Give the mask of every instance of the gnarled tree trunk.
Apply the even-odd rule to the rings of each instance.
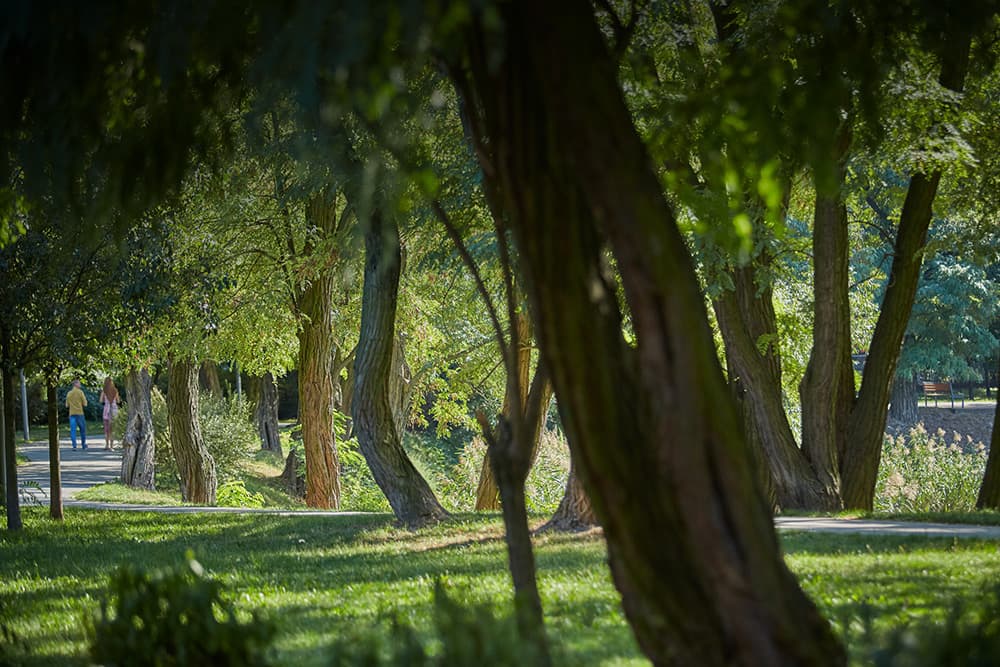
[[[546,531],[551,530],[567,532],[577,532],[587,530],[599,525],[589,499],[576,471],[571,458],[571,465],[563,497],[558,508],[551,518],[539,531]]]
[[[137,369],[131,368],[126,375],[127,421],[125,432],[122,437],[123,453],[121,471],[122,483],[132,487],[155,490],[155,445],[151,398],[152,381],[147,368]]]
[[[191,358],[172,358],[169,365],[169,383],[167,397],[168,420],[171,449],[178,467],[182,497],[187,502],[211,505],[216,502],[217,479],[214,459],[208,451],[201,434],[198,404],[199,393],[198,382],[198,364]]]
[[[836,486],[823,482],[796,443],[782,402],[780,358],[772,345],[766,354],[761,352],[757,341],[763,336],[775,336],[777,329],[769,288],[759,295],[752,267],[733,270],[734,290],[724,292],[712,302],[724,343],[730,382],[762,485],[770,504],[784,509],[836,509],[840,504]]]
[[[454,71],[467,108],[477,111],[474,128],[487,187],[503,202],[502,214],[513,230],[544,363],[552,375],[562,419],[583,482],[605,533],[613,577],[639,644],[655,664],[735,665],[844,663],[844,653],[830,629],[785,566],[744,438],[718,363],[693,265],[621,94],[613,63],[587,1],[529,2],[522,0],[499,5],[500,28],[487,31],[499,44],[481,42],[484,26],[468,31],[468,50]],[[624,342],[614,284],[603,277],[605,238],[615,254],[632,317],[637,346]],[[468,81],[460,74],[466,62],[472,74]]]
[[[57,395],[54,380],[47,378],[46,387],[50,480],[50,517],[57,520],[63,520],[63,510],[58,426],[58,410]]]
[[[300,319],[298,376],[299,416],[301,424],[306,466],[306,505],[315,508],[338,508],[340,504],[339,464],[333,428],[334,401],[332,371],[333,352],[332,329],[332,303],[333,277],[330,270],[321,267],[304,290],[299,301]],[[328,238],[335,228],[337,213],[334,200],[322,193],[313,197],[307,204],[306,215],[310,225],[321,231],[321,238]]]
[[[365,235],[366,256],[360,334],[355,363],[356,374],[353,401],[353,418],[359,445],[377,483],[389,502],[397,519],[407,527],[416,528],[438,522],[447,515],[427,483],[413,465],[401,445],[390,399],[390,375],[392,371],[396,313],[400,272],[400,243],[398,227],[391,217],[383,217],[377,209],[372,213],[370,223]]]

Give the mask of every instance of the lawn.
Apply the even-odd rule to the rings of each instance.
[[[258,515],[191,515],[69,510],[65,524],[50,522],[40,508],[28,508],[22,534],[0,534],[0,614],[33,651],[23,664],[86,664],[82,617],[97,608],[112,568],[126,562],[154,568],[176,565],[190,548],[211,575],[225,583],[227,596],[241,611],[261,610],[278,623],[277,663],[300,666],[325,664],[329,645],[340,636],[395,613],[421,628],[428,627],[433,582],[440,577],[459,600],[505,606],[510,594],[501,523],[496,515],[464,515],[437,528],[413,533],[394,528],[390,517],[382,515],[326,517]],[[1000,542],[904,537],[785,533],[782,537],[790,567],[839,631],[857,627],[866,616],[874,616],[878,628],[930,615],[942,619],[956,597],[967,596],[1000,579]],[[600,535],[544,535],[537,540],[540,583],[549,631],[556,647],[558,665],[646,665],[622,616],[605,564],[606,552]]]

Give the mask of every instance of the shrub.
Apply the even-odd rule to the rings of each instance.
[[[230,481],[219,485],[216,496],[218,506],[228,507],[261,508],[265,506],[265,498],[259,493],[253,493],[248,490],[242,480]]]
[[[435,587],[432,635],[431,639],[422,639],[413,627],[397,618],[393,618],[387,629],[384,625],[360,630],[352,630],[349,635],[336,642],[332,648],[332,667],[343,667],[392,665],[468,667],[498,666],[524,667],[541,663],[533,645],[520,639],[513,616],[496,617],[487,606],[462,604],[450,598],[439,581]]]
[[[189,553],[185,564],[172,570],[151,574],[125,565],[111,574],[110,597],[101,601],[99,610],[90,618],[86,626],[91,658],[97,664],[125,666],[134,665],[172,666],[189,665],[258,666],[269,664],[268,651],[275,632],[273,624],[254,615],[250,621],[243,623],[238,620],[232,606],[221,598],[221,584],[204,577],[202,567]]]
[[[874,510],[881,512],[948,512],[973,510],[985,469],[986,453],[982,444],[973,446],[971,441],[963,442],[957,433],[949,444],[942,429],[931,435],[919,424],[905,437],[886,436],[876,488]]]

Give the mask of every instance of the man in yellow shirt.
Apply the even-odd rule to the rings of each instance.
[[[84,412],[84,408],[88,403],[85,395],[81,388],[81,383],[79,379],[73,380],[73,387],[68,393],[66,399],[66,405],[69,411],[69,421],[72,449],[76,451],[76,429],[80,431],[82,449],[87,450],[86,437],[86,426]]]

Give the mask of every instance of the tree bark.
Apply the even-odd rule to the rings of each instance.
[[[813,227],[813,344],[806,372],[800,384],[800,395],[802,410],[802,450],[824,486],[840,496],[839,455],[847,428],[845,406],[840,404],[840,399],[847,396],[841,383],[847,380],[842,370],[851,364],[850,352],[849,259],[847,212],[842,192],[846,179],[846,161],[851,140],[850,119],[844,120],[829,150],[830,173],[823,177],[824,170],[814,167],[816,194]],[[853,378],[848,399],[853,402]]]
[[[123,451],[121,471],[121,479],[123,484],[136,488],[155,490],[155,443],[151,399],[152,380],[146,368],[139,369],[131,368],[126,375],[127,423],[122,439]]]
[[[397,334],[393,339],[392,358],[388,389],[394,425],[397,433],[401,438],[408,424],[410,411],[410,405],[409,401],[411,394],[409,388],[412,378],[410,369],[405,359],[405,348],[402,337]]]
[[[47,380],[46,387],[49,455],[50,481],[50,517],[57,520],[63,520],[62,486],[61,481],[59,438],[58,427],[58,408],[56,388],[53,380]]]
[[[339,463],[333,427],[334,400],[332,371],[333,353],[333,333],[332,310],[333,274],[326,265],[317,270],[301,295],[299,303],[300,317],[298,373],[299,415],[301,424],[306,466],[306,505],[315,508],[340,508]],[[337,216],[335,200],[323,192],[311,198],[307,205],[306,212],[308,225],[319,231],[320,238],[329,238],[335,228]],[[308,255],[316,254],[311,245],[308,249]]]
[[[612,573],[639,644],[655,664],[735,665],[844,663],[844,650],[783,563],[771,518],[718,363],[693,265],[621,94],[616,72],[588,2],[511,2],[498,7],[503,30],[470,29],[467,58],[472,81],[458,80],[460,89],[473,96],[464,103],[482,113],[477,145],[487,187],[499,198],[513,231],[545,365],[550,371],[572,451],[607,540]],[[603,278],[602,239],[610,240],[628,300],[637,343],[634,348],[625,343],[613,284]],[[499,42],[484,44],[482,33]]]
[[[840,503],[836,486],[822,479],[796,444],[782,401],[780,359],[775,350],[763,355],[757,344],[759,337],[776,334],[777,328],[769,289],[758,295],[752,267],[733,270],[734,290],[725,292],[712,302],[724,343],[731,387],[736,396],[741,418],[762,487],[772,506],[788,509],[830,510],[838,508]]]
[[[199,372],[199,382],[201,387],[208,393],[217,397],[222,397],[222,387],[219,372],[218,363],[212,360],[203,360]]]
[[[985,509],[1000,510],[1000,391],[998,393],[991,438],[990,450],[983,480],[977,501],[976,508],[980,510]]]
[[[517,352],[517,368],[521,397],[515,397],[510,394],[510,383],[505,393],[501,412],[508,420],[512,418],[514,408],[524,410],[527,404],[527,395],[531,377],[531,350],[530,346],[531,336],[530,317],[522,310],[518,315],[516,326],[518,327],[518,338],[521,343]],[[477,487],[475,511],[500,510],[500,493],[489,460],[488,452],[484,457]],[[535,451],[537,454],[537,435],[535,439]],[[540,425],[536,432],[540,433]]]
[[[5,499],[7,530],[12,531],[22,530],[23,525],[21,515],[17,471],[15,427],[14,375],[10,358],[10,342],[6,333],[0,328],[0,335],[4,336],[0,342],[0,365],[0,378],[3,384],[4,439],[5,483]]]
[[[254,420],[260,440],[262,450],[276,452],[279,456],[283,456],[278,427],[278,394],[275,379],[269,371],[262,376],[254,379],[255,396]]]
[[[214,460],[205,445],[201,432],[198,405],[199,392],[198,385],[198,365],[194,360],[186,358],[175,358],[170,360],[167,402],[171,449],[177,464],[180,480],[182,499],[187,502],[210,505],[216,502],[217,479]]]
[[[395,221],[374,210],[364,237],[366,254],[360,334],[355,363],[355,383],[353,399],[353,419],[359,445],[377,483],[389,502],[398,521],[412,529],[436,523],[448,515],[427,483],[413,465],[401,445],[390,400],[390,375],[392,371],[396,313],[400,273],[400,246],[399,231]]]
[[[539,531],[577,532],[584,531],[599,525],[588,497],[576,471],[571,458],[571,466],[564,494],[559,506],[551,518]]]
[[[939,170],[929,174],[917,173],[912,176],[901,213],[888,284],[868,353],[861,385],[847,431],[845,456],[841,457],[842,494],[845,508],[872,510],[888,408],[890,387],[894,377],[902,342],[915,298],[934,200],[941,175]],[[962,91],[969,61],[972,37],[966,32],[950,35],[943,48],[940,84],[955,91]]]
[[[914,426],[919,420],[919,401],[916,378],[911,374],[901,375],[897,374],[893,382],[888,417],[905,426]]]

